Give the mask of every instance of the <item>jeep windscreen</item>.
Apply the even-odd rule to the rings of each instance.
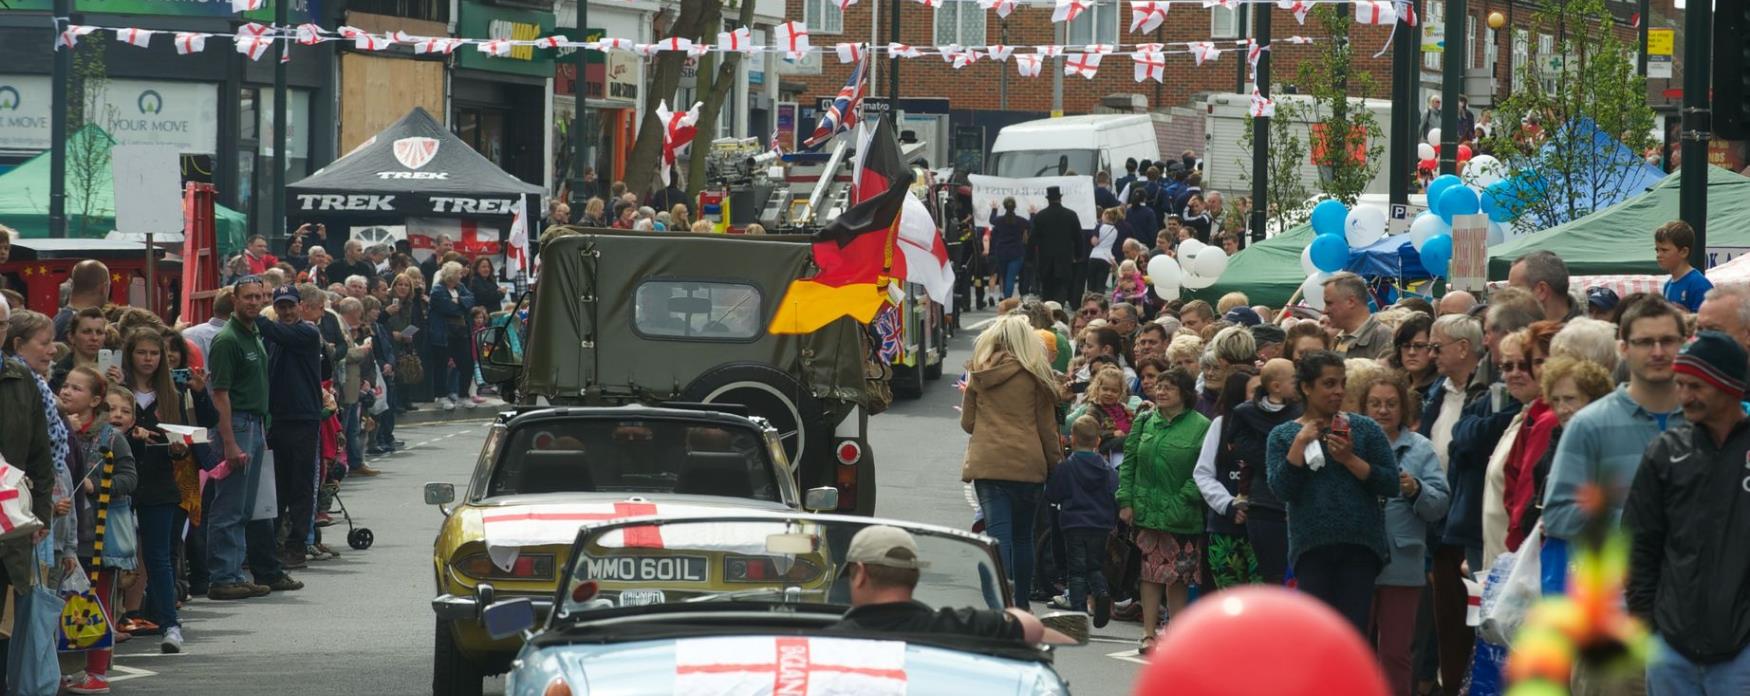
[[[592,417],[567,420],[540,420],[523,425],[510,434],[488,483],[487,496],[553,493],[645,493],[720,496],[782,502],[780,490],[762,433],[753,427],[744,428],[680,419],[626,419]]]

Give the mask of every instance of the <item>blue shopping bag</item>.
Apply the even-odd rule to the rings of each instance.
[[[22,591],[17,599],[13,634],[9,644],[7,696],[53,696],[59,691],[61,675],[56,648],[63,603],[58,594],[43,583],[39,566],[37,582]],[[37,560],[41,567],[53,566],[53,552],[50,539],[46,539],[36,546]]]

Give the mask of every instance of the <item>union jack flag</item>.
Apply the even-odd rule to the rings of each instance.
[[[894,364],[901,356],[903,333],[903,325],[900,319],[897,307],[888,303],[876,316],[873,327],[881,341],[880,348],[878,354],[883,363],[890,365]]]
[[[859,110],[866,92],[865,77],[867,73],[868,61],[866,55],[864,60],[858,62],[845,85],[822,115],[820,120],[810,137],[801,144],[803,148],[811,150],[815,149],[838,133],[848,131],[857,121]]]

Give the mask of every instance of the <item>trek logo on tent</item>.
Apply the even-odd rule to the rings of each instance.
[[[448,180],[448,172],[416,172],[393,171],[389,172],[379,172],[375,174],[379,179],[388,180]]]
[[[458,197],[431,196],[432,213],[465,213],[499,215],[508,215],[512,213],[513,199],[482,199]]]
[[[410,169],[419,169],[430,162],[438,151],[440,144],[439,140],[427,137],[410,137],[397,140],[393,143],[393,153],[397,160],[404,166]]]
[[[299,203],[303,211],[376,211],[393,212],[395,195],[391,194],[381,195],[367,194],[344,195],[340,194],[298,194]]]

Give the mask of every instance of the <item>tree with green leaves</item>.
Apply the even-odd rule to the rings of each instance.
[[[697,194],[706,184],[706,157],[709,152],[710,134],[717,132],[717,123],[735,81],[743,54],[733,51],[709,54],[701,59],[698,69],[698,87],[702,95],[700,116],[697,126],[699,135],[690,149],[686,180],[684,188],[690,196]],[[726,0],[720,3],[714,3],[715,11],[709,11],[704,25],[711,27],[722,25],[722,10],[726,8],[738,9],[737,26],[750,27],[754,19],[754,0]]]
[[[108,33],[101,31],[86,35],[74,49],[67,115],[68,142],[54,145],[66,149],[66,190],[69,231],[90,235],[104,232],[89,229],[92,219],[109,217],[113,213],[106,203],[114,199],[103,187],[111,185],[111,152],[114,141],[105,128],[115,118],[114,109],[107,104],[105,96],[109,80],[106,61]],[[92,132],[80,133],[87,126],[93,127]]]
[[[1298,100],[1278,97],[1274,100],[1275,112],[1269,121],[1269,145],[1266,155],[1266,200],[1252,202],[1265,211],[1273,229],[1279,232],[1304,220],[1305,212],[1302,208],[1310,194],[1301,178],[1301,165],[1308,155],[1307,144],[1302,135],[1306,130],[1302,125],[1308,108]],[[1254,189],[1254,174],[1250,155],[1254,147],[1253,117],[1248,116],[1241,140],[1242,152],[1249,156],[1243,161],[1235,161],[1248,192]],[[1283,87],[1274,87],[1271,94],[1285,94]]]
[[[1614,21],[1603,0],[1566,0],[1533,6],[1530,31],[1556,35],[1556,49],[1553,55],[1538,55],[1521,67],[1520,85],[1494,109],[1499,129],[1484,140],[1485,149],[1503,162],[1514,177],[1507,199],[1520,213],[1513,224],[1520,231],[1538,231],[1592,213],[1600,192],[1621,191],[1644,165],[1640,153],[1651,145],[1654,114],[1646,99],[1645,79],[1638,75],[1631,45],[1616,34]]]
[[[1353,45],[1347,38],[1353,23],[1350,4],[1320,4],[1310,13],[1323,35],[1338,38],[1319,43],[1315,56],[1300,63],[1298,78],[1306,93],[1313,97],[1308,118],[1312,123],[1311,146],[1313,161],[1319,166],[1322,190],[1352,208],[1374,177],[1385,149],[1383,130],[1363,98],[1354,95],[1371,93],[1374,83],[1370,73],[1353,71]]]

